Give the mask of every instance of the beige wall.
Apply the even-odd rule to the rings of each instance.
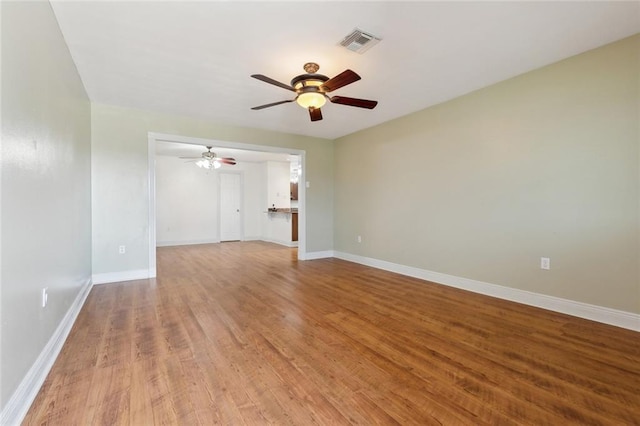
[[[1,294],[1,381],[0,407],[4,410],[9,399],[38,357],[74,301],[91,277],[90,149],[90,103],[48,2],[3,2],[1,6],[2,16],[2,149]],[[46,308],[41,307],[41,289],[48,286],[49,302]]]
[[[639,183],[639,66],[640,36],[635,36],[520,76],[439,105],[335,141],[335,250],[428,270],[640,314]],[[539,268],[541,256],[552,258],[550,272]],[[356,235],[362,235],[362,244],[356,242]]]
[[[92,104],[92,151],[93,273],[97,274],[147,269],[149,248],[148,145],[148,132],[168,134],[233,142],[289,148],[306,151],[306,179],[311,185],[306,194],[306,219],[307,252],[330,250],[333,245],[333,141],[268,131],[213,124],[207,121],[97,104]],[[127,255],[118,255],[118,245],[126,245]]]

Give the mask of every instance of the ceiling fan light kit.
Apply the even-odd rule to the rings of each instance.
[[[306,109],[311,107],[316,108],[321,108],[326,102],[326,98],[323,94],[317,93],[309,92],[307,93],[302,93],[297,96],[296,100],[297,104]]]
[[[208,169],[217,169],[221,167],[221,163],[219,161],[206,159],[202,159],[197,161],[196,164],[198,167]]]
[[[251,75],[251,77],[296,93],[295,99],[280,101],[251,108],[254,110],[258,110],[286,103],[295,102],[302,107],[309,111],[311,121],[317,121],[322,120],[321,107],[325,105],[327,99],[332,103],[334,103],[361,108],[372,109],[377,105],[377,101],[336,96],[332,97],[328,97],[326,93],[331,92],[361,79],[359,75],[349,69],[330,79],[324,75],[316,73],[319,69],[319,65],[310,61],[303,66],[306,73],[295,77],[291,80],[290,86],[260,74]]]

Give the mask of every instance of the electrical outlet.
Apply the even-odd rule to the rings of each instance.
[[[43,308],[46,307],[46,306],[48,302],[48,288],[43,288],[41,294],[41,305]]]
[[[125,254],[126,252],[126,246],[122,245],[120,245],[119,248],[119,254]]]
[[[357,237],[357,242],[360,243],[362,242],[362,238],[359,234]]]
[[[540,268],[544,270],[550,270],[550,258],[542,257],[541,256],[540,263]]]

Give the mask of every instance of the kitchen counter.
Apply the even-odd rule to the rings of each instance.
[[[268,213],[283,213],[296,214],[298,213],[298,209],[296,208],[275,208],[271,207],[273,208],[268,208]]]

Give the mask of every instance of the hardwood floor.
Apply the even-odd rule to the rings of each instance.
[[[349,424],[494,425],[503,424],[564,425],[569,424],[640,425],[640,333],[449,288],[335,259],[297,262],[295,250],[260,242],[158,248],[158,279],[94,286],[59,357],[23,423],[28,424],[81,425],[222,424]]]

